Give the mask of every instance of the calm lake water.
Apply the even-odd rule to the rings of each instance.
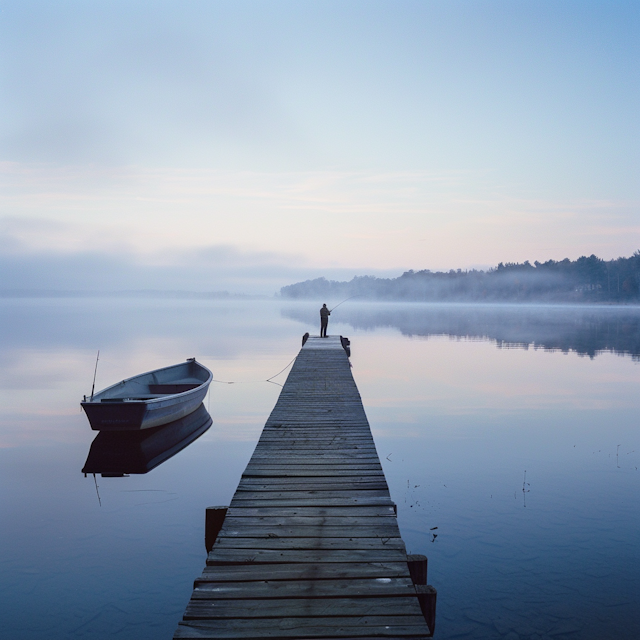
[[[350,302],[335,310],[328,331],[351,337],[353,370],[398,511],[401,530],[409,551],[429,556],[429,582],[438,589],[437,638],[640,639],[640,308],[604,308],[370,304]],[[0,637],[16,639],[109,638],[133,639],[170,638],[190,597],[193,581],[205,565],[204,507],[228,503],[281,388],[263,381],[283,368],[298,352],[303,332],[317,333],[318,303],[127,299],[0,299],[0,387]],[[214,425],[187,448],[147,474],[120,478],[84,477],[81,471],[94,436],[78,403],[90,391],[97,348],[101,350],[96,389],[131,375],[196,356],[222,383],[214,383],[206,402]]]

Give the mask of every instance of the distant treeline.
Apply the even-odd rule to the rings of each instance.
[[[289,298],[337,298],[357,295],[367,299],[417,301],[491,301],[520,302],[535,301],[558,302],[640,302],[640,251],[636,251],[631,257],[605,261],[594,255],[581,257],[574,261],[567,259],[559,261],[512,263],[501,263],[489,270],[451,270],[447,272],[433,272],[429,270],[408,271],[396,278],[379,278],[371,276],[357,276],[347,283],[320,278],[281,287],[281,296]]]

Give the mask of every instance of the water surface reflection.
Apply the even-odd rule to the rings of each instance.
[[[87,459],[82,470],[83,474],[100,474],[104,477],[116,477],[132,474],[145,474],[175,455],[194,441],[210,428],[212,419],[202,403],[196,411],[180,419],[156,428],[137,431],[103,431],[98,434],[92,443]]]
[[[640,359],[640,307],[598,307],[547,305],[497,305],[370,303],[348,302],[334,316],[334,320],[347,324],[357,330],[373,330],[381,328],[393,328],[408,336],[429,336],[446,335],[454,337],[495,341],[499,346],[517,348],[537,348],[573,352],[591,357],[603,352],[611,352]],[[318,311],[305,303],[283,308],[283,315],[305,324],[313,324]]]
[[[329,332],[351,338],[353,372],[370,422],[408,551],[429,555],[429,582],[438,587],[437,639],[634,640],[640,636],[640,559],[638,551],[640,471],[638,309],[628,308],[473,307],[465,305],[348,304],[332,313]],[[301,334],[319,332],[318,303],[142,300],[4,300],[0,300],[0,605],[5,635],[23,640],[116,637],[128,640],[170,638],[191,594],[193,580],[205,565],[204,508],[228,504],[281,388],[263,381],[282,369],[299,350]],[[211,384],[209,412],[214,423],[188,446],[147,473],[119,478],[99,478],[100,504],[93,479],[79,473],[94,436],[78,406],[78,398],[90,391],[96,350],[102,350],[97,384],[194,355],[214,372],[214,378],[235,384]]]

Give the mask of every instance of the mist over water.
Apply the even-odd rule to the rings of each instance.
[[[475,340],[489,340],[504,348],[537,348],[575,353],[592,357],[599,353],[609,352],[632,356],[634,360],[640,359],[640,307],[607,306],[494,304],[460,304],[364,303],[355,301],[340,309],[339,319],[357,330],[396,329],[403,335],[410,337],[445,336]],[[300,304],[283,309],[284,316],[306,323],[312,323],[316,305]]]
[[[351,338],[353,373],[365,406],[408,550],[429,556],[429,583],[439,589],[436,638],[583,639],[610,637],[632,640],[640,636],[640,579],[638,491],[640,393],[640,310],[632,307],[583,307],[397,304],[350,302],[338,307],[330,317],[329,332]],[[0,387],[0,609],[8,638],[171,638],[204,563],[204,508],[228,503],[281,388],[265,381],[296,356],[303,332],[319,333],[318,302],[211,300],[121,300],[99,299],[0,299]],[[212,370],[217,381],[206,402],[214,424],[190,445],[148,473],[121,478],[86,478],[80,473],[95,435],[78,406],[83,393],[89,393],[97,348],[101,353],[96,389],[140,372],[195,357]],[[274,381],[284,383],[286,371]]]

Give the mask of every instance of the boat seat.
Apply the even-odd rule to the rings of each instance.
[[[174,383],[160,384],[149,384],[149,390],[151,394],[158,394],[163,395],[180,393],[194,389],[201,386],[202,382],[195,383],[191,382],[183,383],[179,382]]]
[[[133,396],[127,396],[111,398],[105,398],[101,399],[101,402],[110,402],[117,403],[115,402],[134,401],[149,400],[163,397],[171,394],[163,393],[157,393],[153,394],[141,394]]]

